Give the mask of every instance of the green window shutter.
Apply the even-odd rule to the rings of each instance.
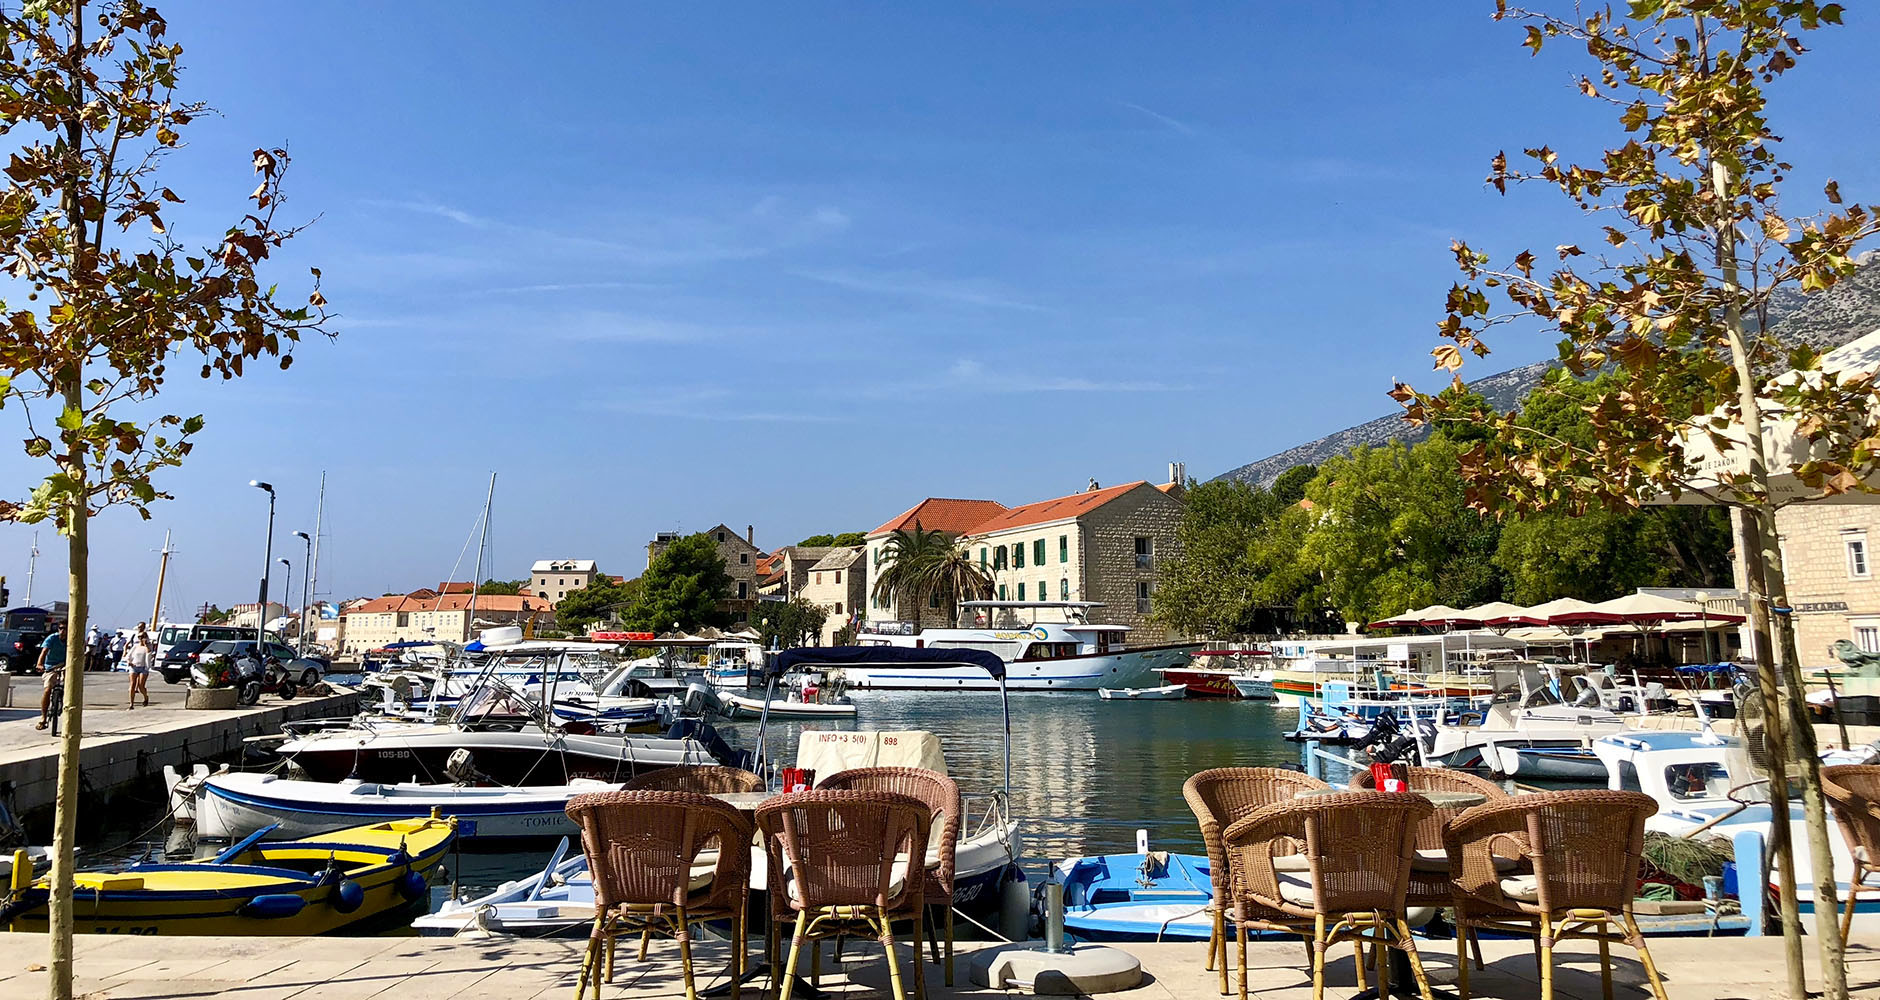
[[[1058,540],[1059,542],[1059,559],[1060,563],[1064,563],[1068,562],[1068,535],[1060,535]]]
[[[1017,585],[1017,599],[1022,602],[1026,600],[1026,584],[1021,580]]]
[[[1045,540],[1041,538],[1034,541],[1033,546],[1033,560],[1036,565],[1041,566],[1045,564],[1046,560]]]
[[[1013,567],[1022,569],[1025,565],[1025,549],[1023,543],[1013,543],[1011,547],[1012,551]]]

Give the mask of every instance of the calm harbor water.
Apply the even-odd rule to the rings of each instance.
[[[1023,825],[1028,867],[1035,876],[1056,860],[1080,855],[1134,851],[1136,829],[1148,829],[1153,849],[1192,853],[1202,850],[1194,820],[1181,794],[1182,783],[1194,772],[1220,766],[1297,766],[1300,749],[1281,737],[1296,725],[1296,710],[1248,701],[1108,702],[1086,693],[1013,695],[1011,699],[1013,756],[1012,809]],[[798,735],[804,729],[928,730],[940,735],[951,774],[967,794],[996,791],[1002,775],[1002,724],[997,693],[947,692],[855,692],[858,719],[842,724],[772,720],[766,742],[772,760],[794,761]],[[476,891],[541,869],[548,847],[523,854],[463,854],[460,880],[465,891]],[[737,734],[743,746],[755,744],[758,727],[754,721],[720,726]]]

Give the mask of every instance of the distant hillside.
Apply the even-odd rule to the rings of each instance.
[[[1880,259],[1880,251],[1871,251],[1860,258],[1861,269],[1823,295],[1806,296],[1786,288],[1772,301],[1771,316],[1776,318],[1774,330],[1779,339],[1792,346],[1805,343],[1822,350],[1832,349],[1880,328],[1880,267],[1868,266]],[[1317,464],[1362,445],[1379,446],[1395,439],[1413,443],[1427,436],[1429,427],[1411,428],[1396,412],[1297,446],[1221,474],[1220,479],[1239,479],[1269,487],[1282,472],[1302,464]],[[1493,407],[1512,410],[1557,362],[1540,362],[1469,382],[1467,387],[1485,396]],[[1385,387],[1380,387],[1377,396],[1382,399]]]

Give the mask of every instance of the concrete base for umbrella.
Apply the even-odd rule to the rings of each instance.
[[[1086,995],[1116,992],[1133,989],[1142,983],[1143,974],[1139,960],[1125,952],[1105,946],[1080,944],[1053,953],[1037,945],[1015,944],[981,950],[971,956],[968,963],[968,977],[975,985],[991,989],[1025,990],[1037,995]]]

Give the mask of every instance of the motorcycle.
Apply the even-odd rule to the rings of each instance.
[[[238,704],[249,706],[257,704],[262,694],[273,693],[283,700],[292,700],[298,693],[298,683],[286,664],[272,657],[266,657],[252,649],[244,649],[232,657],[222,654],[209,658],[201,658],[191,669],[192,681],[200,686],[217,686],[225,684],[238,690]]]

